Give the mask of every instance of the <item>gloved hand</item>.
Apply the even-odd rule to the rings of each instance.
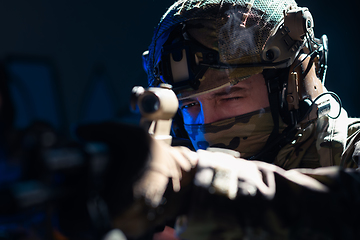
[[[135,238],[142,236],[148,231],[157,226],[163,226],[167,220],[175,218],[183,204],[188,192],[184,191],[177,194],[173,194],[186,186],[190,186],[193,179],[193,171],[190,170],[195,167],[198,159],[198,155],[185,147],[172,147],[161,141],[150,138],[150,149],[147,161],[140,175],[137,176],[137,180],[132,186],[132,193],[134,197],[134,201],[120,214],[113,217],[113,225],[123,231],[127,236]],[[171,180],[173,192],[169,191],[166,202],[162,201],[166,190],[168,190],[169,182]]]
[[[194,152],[185,147],[172,147],[161,141],[152,138],[150,152],[150,159],[145,167],[145,171],[141,178],[133,185],[135,199],[136,198],[144,197],[146,202],[150,204],[153,207],[157,207],[159,204],[165,191],[169,181],[171,178],[173,189],[177,193],[180,189],[180,182],[182,179],[183,171],[188,172],[197,165],[198,155]]]
[[[270,201],[275,196],[276,190],[275,173],[282,176],[287,179],[296,183],[300,183],[304,186],[319,191],[326,191],[326,187],[312,178],[303,174],[296,170],[291,170],[287,171],[277,166],[259,161],[251,161],[235,157],[232,155],[222,152],[213,152],[201,150],[198,150],[197,153],[199,157],[194,183],[195,185],[209,189],[210,192],[225,195],[230,199],[235,199],[238,194],[252,196],[259,192]]]
[[[225,194],[228,198],[233,199],[236,197],[239,189],[246,195],[254,195],[259,189],[267,198],[272,198],[275,193],[275,182],[273,174],[265,174],[261,171],[261,166],[257,165],[254,161],[250,161],[235,157],[232,155],[222,152],[213,152],[201,150],[198,150],[199,160],[195,177],[194,184],[201,187],[208,188],[211,193]]]

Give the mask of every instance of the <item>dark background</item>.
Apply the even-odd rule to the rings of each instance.
[[[142,68],[141,54],[150,43],[153,31],[162,15],[173,2],[172,0],[142,0],[138,1],[92,0],[64,0],[60,1],[38,0],[9,0],[0,2],[0,58],[8,72],[10,79],[13,83],[13,95],[18,98],[18,112],[17,125],[22,127],[35,118],[42,118],[65,130],[75,123],[85,121],[102,120],[116,117],[125,122],[134,123],[139,119],[129,112],[129,101],[132,87],[136,85],[146,86],[147,82],[145,73]],[[299,0],[298,4],[309,8],[314,17],[316,38],[326,33],[329,39],[329,66],[326,83],[328,89],[339,94],[350,116],[360,116],[358,100],[360,82],[357,74],[359,66],[358,51],[358,33],[357,28],[359,1],[329,1]]]

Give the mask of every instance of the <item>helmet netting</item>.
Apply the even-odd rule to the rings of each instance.
[[[200,19],[216,20],[218,39],[218,51],[222,62],[231,64],[235,63],[260,62],[260,53],[269,37],[273,34],[275,30],[283,19],[285,10],[298,6],[294,0],[196,0],[181,0],[174,3],[163,16],[154,33],[152,41],[149,47],[149,54],[147,62],[147,68],[150,86],[157,85],[154,70],[161,54],[161,48],[166,39],[165,35],[175,26],[180,23]],[[246,27],[240,27],[242,23]]]

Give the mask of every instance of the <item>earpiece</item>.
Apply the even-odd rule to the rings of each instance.
[[[287,11],[285,14],[284,20],[278,27],[273,35],[269,39],[266,44],[262,52],[261,57],[264,62],[270,62],[275,64],[284,62],[283,64],[276,66],[279,68],[283,68],[288,67],[294,62],[295,58],[298,54],[302,48],[305,42],[305,36],[307,33],[311,37],[313,37],[313,25],[314,27],[313,19],[311,14],[307,8],[298,8]]]
[[[286,74],[284,80],[279,81],[280,92],[278,101],[280,114],[283,120],[288,124],[295,125],[303,120],[307,121],[317,118],[316,109],[311,109],[313,104],[308,104],[308,101],[311,101],[324,92],[324,87],[317,73],[322,72],[323,76],[323,71],[316,69],[321,65],[327,64],[312,64],[319,61],[319,55],[328,48],[321,49],[321,40],[315,39],[313,30],[314,22],[311,14],[308,8],[295,8],[284,12],[284,20],[278,27],[274,34],[270,37],[265,46],[262,53],[262,61],[274,63],[277,68],[284,68],[288,69],[288,76],[286,81]],[[281,65],[275,64],[284,62]]]

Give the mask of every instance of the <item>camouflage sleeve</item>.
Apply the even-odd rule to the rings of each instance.
[[[113,219],[114,226],[123,230],[128,237],[136,239],[170,220],[177,218],[175,226],[176,233],[183,239],[341,239],[356,239],[360,237],[360,230],[357,226],[360,215],[357,207],[360,202],[360,173],[355,170],[343,169],[336,167],[319,168],[314,170],[304,169],[286,171],[274,165],[256,161],[248,161],[223,153],[216,153],[205,151],[198,151],[199,160],[197,166],[190,171],[183,171],[180,191],[174,191],[172,181],[168,181],[168,185],[158,205],[153,205],[144,197],[137,198],[123,213],[118,215]]]
[[[351,168],[355,168],[359,167],[360,153],[360,119],[355,119],[353,118],[349,120],[353,121],[349,125],[348,132],[348,136],[345,149],[342,155],[341,159],[341,166],[344,167]]]
[[[352,136],[354,133],[360,129],[360,118],[349,118],[350,124],[349,122],[348,129],[348,136]]]
[[[224,168],[220,169],[216,166],[210,167],[213,171],[212,180],[206,184],[196,184],[197,174],[195,178],[195,185],[191,207],[187,216],[187,225],[181,228],[185,231],[180,235],[185,239],[359,239],[360,232],[357,226],[359,219],[359,211],[357,207],[360,202],[360,173],[352,169],[342,169],[338,167],[331,167],[315,169],[303,169],[286,171],[273,165],[253,161],[246,167],[243,163],[244,170],[237,171],[234,166],[230,172],[241,172],[236,179],[238,183],[236,197],[231,199],[228,194],[229,189],[224,185],[231,185],[231,173],[224,174]],[[219,181],[226,183],[219,188]],[[262,178],[264,182],[260,183],[256,179]],[[203,167],[199,167],[198,172],[201,172]],[[250,176],[246,176],[247,172],[251,172]],[[265,188],[260,184],[266,184]],[[201,157],[199,163],[201,166]]]

